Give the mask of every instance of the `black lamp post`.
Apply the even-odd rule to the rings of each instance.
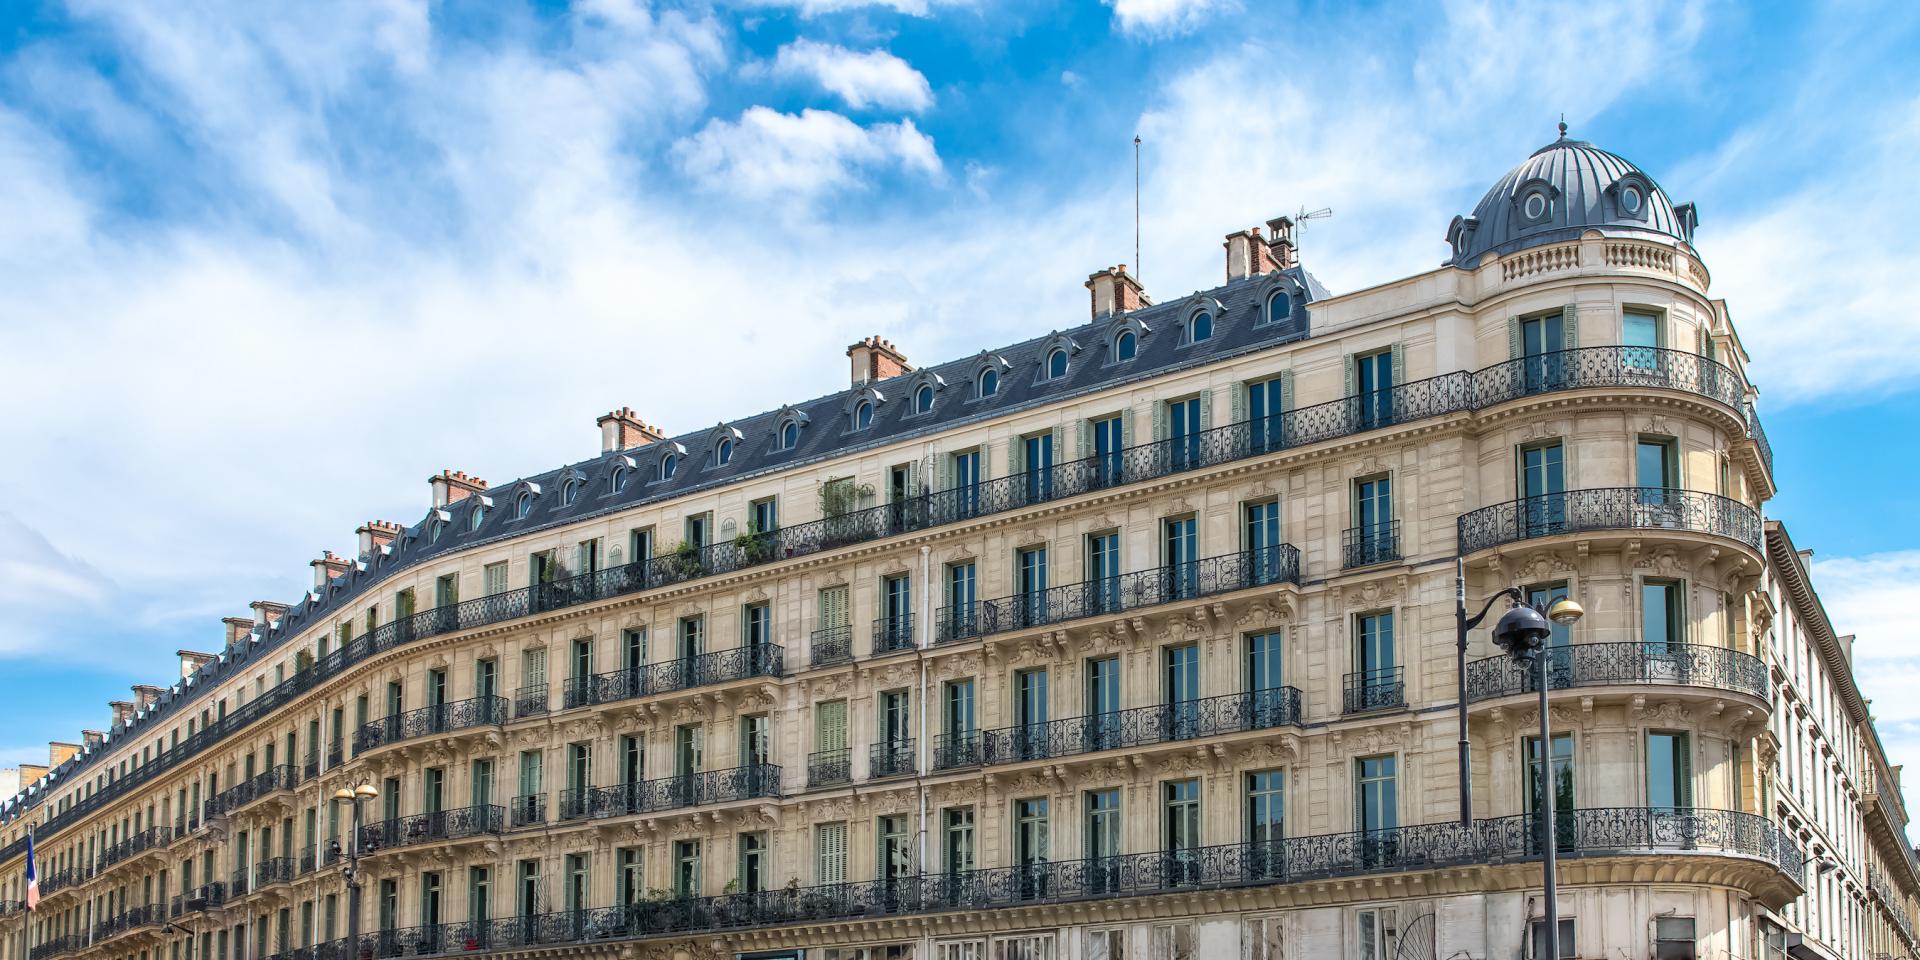
[[[342,872],[348,892],[347,938],[351,957],[357,957],[361,904],[361,885],[358,873],[358,859],[362,821],[362,804],[379,796],[378,791],[371,783],[364,783],[352,788],[342,787],[333,794],[333,800],[349,802],[352,806],[350,834],[345,848],[346,862]]]
[[[1518,663],[1536,667],[1539,704],[1539,735],[1541,811],[1539,815],[1543,862],[1544,906],[1544,958],[1555,960],[1559,957],[1557,893],[1557,839],[1554,791],[1552,781],[1552,747],[1548,698],[1550,657],[1545,655],[1551,628],[1549,621],[1569,626],[1583,617],[1584,609],[1571,599],[1563,598],[1553,602],[1544,612],[1518,602],[1501,617],[1494,629],[1494,640]]]
[[[1463,828],[1471,828],[1473,818],[1472,805],[1472,785],[1469,736],[1466,669],[1469,632],[1482,622],[1497,599],[1507,597],[1516,605],[1525,601],[1518,587],[1507,587],[1489,597],[1479,613],[1469,618],[1466,611],[1464,560],[1456,559],[1457,686],[1458,702],[1458,749],[1460,806],[1460,818]]]

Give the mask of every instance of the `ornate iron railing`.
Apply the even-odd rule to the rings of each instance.
[[[474,628],[775,561],[802,556],[1189,470],[1353,435],[1379,427],[1467,411],[1543,392],[1601,387],[1672,390],[1702,396],[1733,408],[1757,432],[1757,417],[1745,416],[1741,382],[1731,369],[1695,354],[1641,347],[1607,346],[1583,348],[1499,363],[1477,371],[1456,371],[1362,396],[1347,397],[1177,438],[1142,444],[1103,456],[1057,464],[1040,476],[1019,474],[708,546],[470,600],[397,618],[335,649],[284,682],[112,782],[128,790],[162,774],[372,655],[427,637]],[[122,795],[126,790],[107,790],[82,799],[42,822],[37,833],[43,840]],[[24,851],[24,837],[0,850],[0,862],[9,861]]]
[[[1401,558],[1400,523],[1398,519],[1364,526],[1346,529],[1343,536],[1342,551],[1342,566],[1349,569],[1397,560]]]
[[[92,938],[95,943],[132,930],[162,923],[166,919],[164,906],[156,904],[148,904],[128,909],[115,916],[95,924]]]
[[[174,836],[174,828],[162,826],[155,826],[118,842],[106,848],[100,855],[100,869],[106,868],[150,850],[161,849],[170,844]]]
[[[68,934],[35,943],[29,953],[30,960],[41,960],[77,951],[86,945],[86,937],[81,934]]]
[[[912,649],[915,644],[913,635],[914,615],[910,613],[884,616],[875,619],[872,624],[872,655],[879,655]]]
[[[1300,719],[1300,692],[1291,686],[1134,708],[1032,724],[981,731],[944,734],[936,739],[933,759],[934,769],[1043,760],[1110,750],[1198,739],[1224,734],[1296,724]]]
[[[498,805],[480,805],[395,818],[361,826],[359,839],[361,852],[369,853],[386,848],[501,833],[505,825],[505,809]]]
[[[514,697],[514,715],[515,719],[546,715],[549,710],[549,687],[544,684],[523,686],[516,691]]]
[[[936,613],[934,642],[938,644],[957,642],[1009,631],[1053,624],[1278,583],[1298,583],[1300,574],[1299,550],[1289,544],[1246,551],[1071,584],[1003,598],[942,607]]]
[[[1344,683],[1343,710],[1346,714],[1402,707],[1406,705],[1404,668],[1397,666],[1346,674]]]
[[[808,756],[808,786],[815,787],[845,784],[851,781],[851,750],[847,748],[817,751]]]
[[[514,827],[528,826],[546,823],[546,798],[544,794],[515,796],[510,803],[510,825]]]
[[[253,887],[256,890],[275,884],[291,882],[296,875],[296,861],[290,857],[277,857],[262,860],[254,866]]]
[[[344,761],[344,746],[336,740],[328,748],[326,760],[326,768],[330,770],[340,767]]]
[[[319,754],[315,753],[308,753],[303,761],[301,772],[301,781],[311,780],[317,778],[321,770]]]
[[[810,662],[813,667],[850,663],[852,659],[852,628],[850,623],[822,628],[812,632],[810,648]]]
[[[1541,850],[1537,818],[1523,815],[1460,824],[1455,822],[1071,860],[702,897],[646,899],[627,905],[381,931],[360,936],[356,955],[367,960],[725,932],[764,927],[868,919],[952,911],[985,911],[1011,907],[1278,885],[1458,866],[1531,862]],[[1556,847],[1561,858],[1712,854],[1748,857],[1769,863],[1799,883],[1805,857],[1786,835],[1762,817],[1730,811],[1694,809],[1599,808],[1570,811],[1555,820],[1568,834]]]
[[[1546,649],[1549,690],[1593,686],[1646,684],[1692,686],[1743,693],[1764,701],[1771,700],[1770,676],[1766,662],[1749,654],[1724,647],[1686,643],[1607,642],[1574,644]],[[1467,666],[1467,697],[1472,702],[1538,692],[1538,667],[1502,655],[1475,661]]]
[[[1773,451],[1754,404],[1746,403],[1745,408],[1748,436],[1754,440],[1762,461],[1769,476],[1773,475]]]
[[[562,821],[648,813],[708,804],[780,796],[780,766],[771,764],[755,764],[603,787],[569,788],[560,794],[558,819]]]
[[[304,875],[314,872],[318,865],[318,856],[315,850],[307,849],[302,852],[299,859],[298,875]]]
[[[449,702],[407,711],[370,722],[356,730],[354,737],[354,750],[356,754],[385,745],[419,737],[440,735],[459,730],[483,726],[497,726],[509,720],[509,702],[505,697],[489,696]]]
[[[869,779],[879,779],[910,775],[916,772],[915,738],[902,738],[888,741],[877,742],[870,745]]]
[[[568,679],[563,700],[566,708],[608,703],[722,683],[761,677],[779,677],[784,671],[784,650],[778,644],[760,643],[709,652],[695,656],[623,670]]]
[[[1711,493],[1664,487],[1618,487],[1574,490],[1519,499],[1464,513],[1458,520],[1458,550],[1463,554],[1534,538],[1591,531],[1657,529],[1692,531],[1729,538],[1759,550],[1762,530],[1760,513],[1737,500]]]
[[[38,881],[41,896],[50,896],[87,878],[84,871],[79,868],[70,867],[50,872]]]
[[[209,910],[222,906],[226,901],[228,893],[226,884],[216,881],[200,885],[183,895],[176,895],[172,914],[177,916],[184,912]]]
[[[238,898],[247,895],[252,888],[250,871],[247,867],[242,866],[231,872],[227,887],[227,893],[230,898]]]
[[[298,783],[298,778],[292,765],[275,765],[216,795],[205,802],[205,816],[209,818],[230,813],[273,792],[294,789]]]
[[[1904,899],[1882,871],[1872,864],[1867,867],[1869,891],[1879,903],[1882,911],[1894,924],[1907,944],[1912,945],[1915,938],[1913,924]]]

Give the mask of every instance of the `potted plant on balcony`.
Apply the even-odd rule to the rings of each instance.
[[[662,558],[665,569],[670,576],[678,580],[689,579],[699,575],[701,571],[701,558],[699,548],[684,540],[671,546]]]

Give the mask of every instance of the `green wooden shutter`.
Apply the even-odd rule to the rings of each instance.
[[[1133,417],[1133,412],[1131,408],[1125,408],[1121,413],[1121,442],[1123,448],[1132,446],[1134,442]]]
[[[1404,358],[1404,343],[1396,342],[1390,349],[1393,386],[1398,386],[1406,382]]]
[[[1246,382],[1240,382],[1232,385],[1230,389],[1230,422],[1236,424],[1244,422],[1248,419],[1246,397],[1248,386]]]
[[[1198,398],[1199,406],[1199,424],[1201,432],[1206,432],[1211,427],[1212,390],[1209,388],[1201,392]]]
[[[847,748],[847,702],[842,700],[819,703],[816,709],[816,749],[820,751],[841,750]]]
[[[1152,410],[1152,437],[1154,441],[1166,439],[1168,432],[1166,409],[1166,401],[1155,401]]]
[[[1023,438],[1016,436],[1009,439],[1007,446],[1007,469],[1008,475],[1016,475],[1024,471],[1024,443]]]
[[[1509,355],[1511,359],[1520,359],[1523,355],[1523,346],[1521,340],[1521,325],[1518,317],[1509,317],[1508,324]]]
[[[1282,409],[1290,411],[1294,408],[1294,373],[1290,369],[1282,372],[1280,379],[1282,394]]]
[[[1349,354],[1344,357],[1344,397],[1352,397],[1357,395],[1357,376],[1355,355]]]
[[[845,882],[847,857],[847,831],[845,822],[838,822],[818,825],[816,838],[817,854],[816,883],[823,885],[840,884]]]
[[[1078,436],[1078,445],[1075,452],[1078,459],[1086,459],[1094,456],[1094,447],[1092,435],[1092,420],[1083,418],[1079,421]]]
[[[1578,329],[1578,308],[1572,304],[1568,304],[1563,309],[1563,341],[1565,349],[1574,349],[1579,346]]]
[[[940,478],[939,491],[952,490],[954,481],[954,466],[952,453],[940,457]]]
[[[1058,465],[1064,463],[1069,459],[1064,442],[1065,425],[1058,425],[1053,428],[1052,451],[1053,464]]]

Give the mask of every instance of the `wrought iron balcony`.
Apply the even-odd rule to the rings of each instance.
[[[1348,714],[1403,707],[1406,703],[1403,667],[1396,666],[1346,674],[1344,686],[1343,711]]]
[[[303,781],[317,778],[321,770],[319,754],[310,752],[304,759],[301,772],[301,777]]]
[[[1346,529],[1343,536],[1342,553],[1342,567],[1348,569],[1401,560],[1400,520],[1394,520]]]
[[[39,888],[42,896],[50,896],[86,879],[85,871],[79,868],[69,867],[63,869],[52,871],[39,881]]]
[[[1763,527],[1759,512],[1741,502],[1715,494],[1674,488],[1650,487],[1616,487],[1575,490],[1520,499],[1464,513],[1458,520],[1458,547],[1465,554],[1523,540],[1572,533],[1626,530],[1676,530],[1709,534],[1737,541],[1759,550]]]
[[[1771,699],[1770,676],[1765,661],[1741,651],[1703,644],[1613,642],[1572,644],[1545,650],[1549,688],[1554,690],[1581,687],[1646,684],[1700,687],[1746,694],[1764,702]],[[1467,697],[1472,702],[1539,692],[1537,666],[1518,663],[1504,655],[1473,661],[1467,667]]]
[[[173,897],[171,915],[178,916],[186,912],[198,912],[219,908],[226,902],[228,893],[226,884],[218,881],[201,885],[182,895]]]
[[[869,779],[879,779],[911,775],[916,772],[915,740],[911,737],[879,742],[870,745]]]
[[[301,854],[299,861],[298,875],[304,875],[314,872],[318,867],[316,850],[306,849]]]
[[[480,805],[395,818],[361,826],[359,840],[363,853],[387,848],[501,833],[505,825],[505,810],[499,805]]]
[[[227,886],[227,893],[230,898],[238,898],[247,895],[252,888],[250,882],[251,878],[249,869],[243,866],[235,869],[231,874]]]
[[[418,737],[439,735],[475,727],[500,725],[509,719],[508,702],[505,697],[491,696],[449,702],[402,712],[365,724],[356,731],[354,737],[354,750],[357,754],[386,745]]]
[[[874,620],[872,624],[872,654],[876,656],[911,649],[916,645],[913,635],[915,617],[910,613],[883,616]]]
[[[1026,628],[1044,626],[1262,586],[1298,582],[1300,574],[1299,553],[1292,545],[1283,544],[1261,550],[1240,552],[1094,580],[1058,586],[1049,589],[997,599],[943,607],[936,612],[934,643],[952,643]]]
[[[546,823],[546,798],[544,794],[515,796],[510,803],[510,826],[517,827],[536,825]]]
[[[523,686],[516,691],[513,702],[513,714],[516,719],[546,715],[549,711],[549,699],[550,695],[548,685],[542,684]]]
[[[330,770],[338,768],[344,761],[344,752],[343,745],[337,740],[329,745],[326,757],[326,769]]]
[[[271,885],[291,882],[296,875],[296,861],[290,857],[278,857],[261,860],[254,867],[253,888],[257,890]]]
[[[75,952],[86,946],[86,937],[82,934],[69,934],[35,943],[29,953],[30,960],[43,960]]]
[[[172,842],[175,831],[172,827],[155,826],[118,842],[106,848],[100,855],[100,869],[106,868],[150,850],[162,849]]]
[[[295,770],[291,765],[276,765],[250,777],[220,793],[215,795],[205,803],[205,815],[208,819],[230,813],[274,792],[294,789],[298,782]]]
[[[156,904],[149,904],[128,909],[115,916],[95,924],[92,938],[95,943],[135,929],[161,924],[166,919],[164,906]]]
[[[1170,703],[997,729],[941,735],[935,742],[934,769],[946,769],[974,765],[993,765],[1058,758],[1109,750],[1199,739],[1224,734],[1296,724],[1300,719],[1300,692],[1291,686]]]
[[[808,756],[808,783],[810,787],[818,787],[845,784],[851,781],[851,750],[847,748],[817,751]]]
[[[606,787],[571,788],[561,793],[559,811],[560,821],[647,813],[710,804],[780,796],[780,766],[772,764],[754,764],[719,770],[713,770]]]
[[[812,633],[810,648],[812,667],[818,667],[848,663],[852,661],[852,628],[850,623],[818,629]]]
[[[353,954],[363,960],[375,960],[728,932],[768,927],[964,911],[979,912],[1024,906],[1307,883],[1400,872],[1535,861],[1541,850],[1538,818],[1525,815],[1462,823],[1453,822],[1061,861],[692,898],[651,899],[628,905],[379,931],[360,936]],[[1799,885],[1805,856],[1786,834],[1762,817],[1730,811],[1695,809],[1598,808],[1568,811],[1556,821],[1565,827],[1565,839],[1557,847],[1560,858],[1721,855],[1765,862]],[[344,960],[322,947],[295,960]]]
[[[709,652],[695,656],[630,669],[568,679],[563,702],[566,708],[608,703],[758,677],[778,677],[783,673],[784,649],[776,644],[762,643]]]

